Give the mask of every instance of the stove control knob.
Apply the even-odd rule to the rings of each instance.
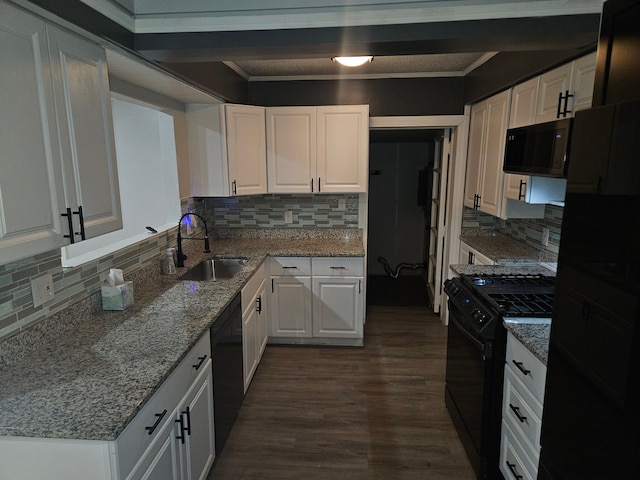
[[[479,309],[474,309],[471,315],[473,320],[477,323],[481,325],[483,325],[487,320],[487,315]]]

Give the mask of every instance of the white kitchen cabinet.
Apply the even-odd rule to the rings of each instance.
[[[354,193],[367,191],[368,171],[369,117],[369,109],[368,105],[317,106],[317,162],[318,192],[331,193]]]
[[[269,193],[306,193],[311,192],[311,183],[316,177],[316,160],[317,156],[316,139],[316,107],[271,107],[266,109],[268,188]]]
[[[95,45],[53,26],[9,3],[1,2],[0,39],[3,47],[0,51],[0,82],[3,86],[0,101],[3,114],[0,119],[0,224],[0,244],[5,262],[14,260],[60,247],[81,239],[80,211],[84,216],[84,234],[86,239],[122,227],[110,110],[109,89],[104,51]],[[73,224],[70,232],[68,219]]]
[[[494,265],[497,263],[467,244],[461,241],[460,244],[459,264],[484,265]]]
[[[540,452],[540,439],[546,371],[546,366],[522,345],[510,332],[507,338],[507,346],[505,372],[503,391],[502,426],[500,468],[506,479],[518,480],[518,475],[533,479],[537,478],[537,469]]]
[[[596,52],[588,55],[556,68],[544,74],[539,77],[539,89],[535,123],[541,123],[567,117],[572,117],[577,110],[589,108],[592,100],[595,77]],[[571,96],[565,100],[567,94]]]
[[[267,303],[265,294],[266,288],[266,267],[264,261],[241,291],[242,316],[243,324],[242,330],[243,344],[243,361],[244,389],[246,393],[262,356],[268,335],[268,318]]]
[[[311,260],[307,257],[271,257],[269,268],[271,285],[270,302],[271,336],[278,337],[310,338],[312,334]]]
[[[363,259],[319,258],[312,258],[313,324],[313,336],[323,338],[362,338],[364,321],[363,315],[364,307],[364,297],[362,293],[363,283]]]
[[[273,257],[270,267],[272,288],[271,299],[271,334],[273,339],[280,343],[288,343],[287,338],[301,339],[306,343],[338,343],[344,339],[348,345],[363,339],[364,309],[363,276],[364,266],[362,258],[316,257],[312,258],[282,257]]]
[[[302,107],[279,107],[267,108],[267,153],[269,193],[349,193],[366,192],[368,175],[368,105],[341,105],[336,106]]]
[[[228,104],[212,105],[189,104],[187,108],[192,194],[195,197],[251,195],[267,193],[265,109],[261,107]]]
[[[510,101],[510,91],[509,89],[471,107],[471,112],[467,167],[467,175],[465,189],[465,206],[496,216],[500,217],[503,193],[503,170],[504,152]]]

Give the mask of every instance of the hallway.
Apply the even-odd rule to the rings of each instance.
[[[390,479],[472,480],[473,473],[444,405],[444,376],[447,330],[427,308],[370,306],[365,327],[365,347],[361,349],[320,347],[268,347],[221,458],[217,459],[209,479],[223,480],[284,479],[347,479],[351,480]]]

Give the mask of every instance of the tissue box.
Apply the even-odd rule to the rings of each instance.
[[[103,310],[123,310],[134,304],[133,286],[132,281],[128,281],[122,284],[113,286],[108,285],[104,285],[101,287],[102,299],[102,306]]]

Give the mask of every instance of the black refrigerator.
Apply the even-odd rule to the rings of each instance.
[[[597,63],[594,108],[576,113],[573,125],[555,293],[542,424],[538,480],[595,480],[640,479],[640,1],[610,0],[604,4]]]

